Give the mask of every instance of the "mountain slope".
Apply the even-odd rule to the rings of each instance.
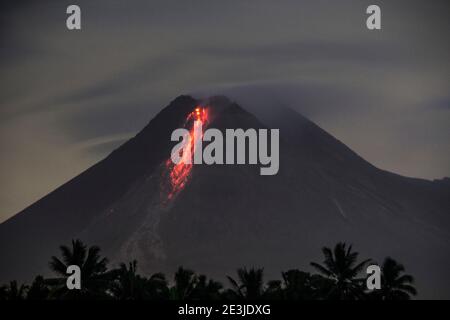
[[[320,259],[320,247],[340,241],[352,242],[360,252],[381,261],[388,254],[406,264],[409,271],[417,277],[417,285],[424,297],[450,297],[450,290],[441,281],[450,265],[450,189],[446,183],[407,178],[378,169],[313,123],[290,109],[278,108],[268,113],[249,112],[224,97],[213,97],[205,101],[198,101],[188,96],[180,96],[159,113],[139,134],[94,166],[7,221],[0,225],[0,253],[4,262],[0,267],[0,280],[29,279],[34,274],[47,272],[46,263],[59,245],[77,237],[100,246],[114,262],[136,258],[144,272],[160,271],[171,272],[180,264],[214,276],[229,274],[241,265],[262,265],[270,276],[278,276],[280,271],[290,268],[307,268],[309,261]],[[276,176],[259,176],[259,165],[194,165],[184,189],[168,203],[162,202],[161,191],[165,182],[166,162],[171,150],[170,133],[183,124],[186,117],[200,103],[208,105],[212,114],[209,126],[223,130],[227,128],[280,128],[280,170]]]

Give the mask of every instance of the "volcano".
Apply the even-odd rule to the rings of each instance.
[[[171,274],[180,264],[219,279],[241,266],[263,266],[268,279],[279,276],[280,271],[292,268],[308,269],[309,261],[321,261],[321,246],[332,246],[339,241],[351,242],[363,258],[371,257],[380,263],[385,256],[392,256],[405,265],[408,272],[414,275],[422,298],[450,298],[450,288],[445,280],[450,266],[450,179],[430,181],[405,177],[379,169],[369,163],[311,121],[289,108],[275,106],[270,112],[246,109],[222,96],[199,100],[189,96],[180,96],[163,109],[143,130],[98,163],[0,225],[0,278],[2,282],[13,279],[30,281],[35,274],[49,274],[47,266],[50,256],[57,253],[59,245],[68,243],[72,238],[79,238],[89,245],[98,244],[113,263],[137,259],[142,273],[161,271]],[[186,118],[199,106],[208,106],[208,127],[224,129],[277,128],[280,133],[278,175],[261,176],[257,165],[197,165],[179,169],[184,172],[181,180],[169,180],[174,169],[167,162],[174,144],[171,140],[171,131],[186,124]],[[169,196],[173,181],[182,181],[183,185]]]

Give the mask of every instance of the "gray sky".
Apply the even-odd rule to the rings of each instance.
[[[288,105],[300,111],[378,167],[405,175],[432,179],[450,175],[450,81],[448,4],[444,1],[312,1],[210,1],[98,1],[25,1],[19,6],[13,1],[3,7],[0,14],[0,188],[0,222],[13,215],[104,157],[114,148],[141,129],[167,103],[182,93],[227,93],[245,104],[271,101]],[[382,8],[382,31],[370,31],[365,28],[366,6],[377,3]],[[82,11],[82,31],[68,31],[65,26],[67,4],[79,4]]]

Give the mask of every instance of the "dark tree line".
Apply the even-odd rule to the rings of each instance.
[[[273,280],[265,282],[263,268],[239,268],[235,276],[227,276],[229,284],[226,289],[222,283],[180,266],[170,282],[163,273],[156,273],[148,277],[138,274],[136,261],[121,264],[117,269],[107,270],[108,260],[101,256],[99,247],[93,246],[89,248],[79,240],[73,240],[71,246],[60,246],[61,257],[52,256],[48,266],[56,275],[53,279],[37,276],[30,285],[19,285],[16,280],[0,287],[0,300],[103,299],[128,300],[252,300],[256,299],[279,300],[406,300],[417,294],[412,276],[405,273],[404,267],[390,257],[386,258],[381,266],[381,290],[367,290],[365,268],[372,260],[358,261],[358,253],[344,243],[339,243],[333,248],[323,247],[324,259],[322,263],[311,262],[311,266],[318,272],[312,273],[294,269],[281,273],[281,280]],[[69,290],[66,285],[67,276],[66,272],[68,265],[76,265],[80,267],[82,283],[81,290]]]

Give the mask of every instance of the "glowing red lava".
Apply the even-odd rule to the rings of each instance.
[[[166,171],[168,178],[168,188],[163,188],[162,193],[163,203],[167,203],[184,188],[190,176],[192,169],[192,159],[188,160],[194,154],[196,142],[203,137],[203,130],[199,136],[194,134],[195,128],[200,125],[203,127],[206,125],[208,118],[207,109],[198,105],[187,117],[182,127],[189,128],[189,136],[186,137],[191,149],[191,153],[181,154],[181,162],[175,165],[170,157],[165,163]]]

